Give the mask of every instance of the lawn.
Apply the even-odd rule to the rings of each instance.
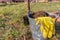
[[[29,40],[30,37],[31,39],[31,33],[29,29],[29,26],[25,26],[23,23],[23,21],[22,17],[27,14],[27,5],[24,3],[15,3],[17,4],[10,5],[10,4],[3,6],[0,5],[0,40],[2,39],[3,40],[3,39],[7,40],[11,40],[15,39],[20,40]],[[59,11],[60,11],[60,2],[50,2],[46,3],[31,3],[31,11],[33,12],[41,10],[44,10],[48,12]],[[28,30],[28,31],[27,32],[27,30]]]

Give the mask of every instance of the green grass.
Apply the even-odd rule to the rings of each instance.
[[[17,38],[19,38],[19,36],[18,35],[22,36],[21,35],[25,35],[26,34],[26,29],[27,27],[23,24],[23,19],[22,18],[23,16],[27,14],[27,5],[25,3],[18,3],[16,5],[6,5],[6,6],[0,6],[0,24],[1,26],[0,27],[3,27],[4,26],[4,31],[3,32],[5,31],[4,36],[7,30],[10,30],[8,28],[12,28],[13,27],[14,29],[11,29],[11,30],[14,30],[12,31],[14,33],[10,34],[11,32],[9,33],[7,32],[8,33],[6,37],[12,35],[13,34],[13,36],[12,36],[13,38],[15,37],[13,37],[14,36],[16,35],[18,36]],[[49,3],[31,3],[31,11],[34,12],[36,11],[44,10],[48,12],[52,12],[52,11],[60,11],[60,2],[49,2]],[[10,35],[8,35],[8,34],[10,34]],[[15,32],[16,29],[16,32]],[[1,30],[1,28],[0,29]],[[7,28],[5,29],[5,28]]]
[[[48,2],[50,3],[39,3],[35,4],[37,3],[33,4],[32,3],[31,10],[34,11],[44,10],[48,12],[56,11],[60,11],[60,3],[56,2],[57,3],[53,2]]]

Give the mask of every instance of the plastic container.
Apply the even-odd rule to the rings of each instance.
[[[28,14],[29,24],[30,22],[30,27],[32,34],[33,39],[36,40],[44,40],[44,39],[41,32],[40,31],[40,25],[36,25],[36,23],[34,19],[29,17],[29,16]]]

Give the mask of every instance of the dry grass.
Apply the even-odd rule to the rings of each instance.
[[[27,14],[27,8],[26,10],[27,6],[26,8],[27,5],[23,3],[18,3],[15,5],[11,5],[1,6],[0,4],[0,39],[3,38],[2,40],[4,39],[7,40],[15,40],[13,39],[22,40],[30,40],[28,39],[32,40],[31,34],[29,26],[25,26],[23,23],[23,21],[22,17]],[[54,2],[51,3],[51,2],[47,3],[31,3],[31,11],[35,11],[44,10],[49,12],[56,11],[60,11],[60,2],[56,3],[58,2],[54,3],[56,2],[52,3]],[[28,31],[27,32],[27,30],[28,30]],[[8,33],[8,31],[9,31],[9,32]]]

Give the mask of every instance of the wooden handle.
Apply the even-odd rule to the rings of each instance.
[[[27,5],[28,9],[27,9],[29,13],[30,11],[30,2],[31,1],[27,0]]]

